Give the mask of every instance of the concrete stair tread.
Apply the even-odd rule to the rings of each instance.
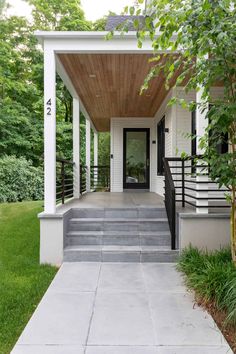
[[[151,236],[155,237],[162,236],[170,236],[170,232],[168,231],[126,231],[120,230],[122,231],[69,231],[67,232],[67,236],[114,236],[128,236],[126,237],[135,236]]]
[[[73,236],[102,236],[104,233],[104,231],[68,231],[67,234],[68,237]]]
[[[80,223],[84,222],[89,223],[93,222],[97,223],[106,222],[104,223],[115,222],[122,222],[126,223],[133,222],[146,222],[150,223],[155,222],[168,222],[168,219],[166,218],[142,218],[136,217],[138,218],[72,218],[71,217],[70,222],[80,222]]]
[[[70,251],[83,251],[88,252],[93,251],[91,252],[97,251],[99,252],[104,251],[117,252],[115,251],[130,252],[144,252],[142,251],[149,252],[156,252],[171,251],[171,250],[170,246],[132,246],[106,245],[76,245],[72,246],[67,246],[64,250],[65,252]]]
[[[82,262],[80,261],[88,262],[132,262],[137,263],[144,262],[176,262],[179,254],[179,250],[171,250],[170,247],[164,246],[149,246],[103,246],[97,245],[99,246],[69,246],[64,249],[64,262]]]

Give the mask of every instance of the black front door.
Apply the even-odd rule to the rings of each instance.
[[[140,128],[135,129],[131,128],[126,128],[124,131],[123,143],[124,145],[123,153],[124,151],[123,162],[123,187],[126,189],[132,188],[137,189],[149,189],[149,179],[150,173],[149,169],[150,149],[149,138],[150,132],[148,128]]]

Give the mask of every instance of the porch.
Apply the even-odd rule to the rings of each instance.
[[[145,41],[142,48],[137,47],[136,34],[131,32],[122,37],[117,32],[111,41],[104,41],[105,32],[37,32],[36,36],[44,47],[44,185],[45,189],[44,202],[44,211],[40,216],[40,259],[42,263],[62,264],[63,260],[75,260],[150,261],[175,261],[180,245],[179,227],[176,223],[176,211],[177,195],[181,194],[181,200],[187,203],[190,197],[184,198],[188,187],[182,178],[182,185],[174,185],[174,173],[168,174],[168,168],[163,169],[163,158],[179,155],[183,151],[191,155],[194,149],[199,155],[198,138],[203,135],[207,122],[203,113],[197,109],[194,117],[187,111],[182,108],[168,107],[168,101],[175,96],[200,102],[201,92],[192,92],[186,97],[181,87],[173,88],[178,73],[167,91],[164,78],[162,74],[156,76],[145,94],[140,96],[140,88],[152,65],[149,60],[152,56],[153,49],[149,40]],[[57,159],[56,143],[56,72],[60,76],[73,98],[73,161]],[[196,204],[192,203],[190,214],[207,216],[209,211],[208,199],[208,182],[205,177],[197,174],[194,179],[196,190]],[[98,156],[98,136],[99,132],[109,132],[111,137],[109,163],[107,166],[100,166]],[[81,165],[80,111],[86,120],[85,145],[85,162]],[[195,150],[188,136],[192,126],[196,135]],[[221,237],[217,247],[227,243],[228,230],[224,223],[225,230],[223,243]],[[222,87],[214,87],[215,95],[220,94]],[[164,53],[159,52],[160,56],[165,61]],[[93,134],[93,157],[91,146]],[[216,233],[214,224],[211,233]],[[182,193],[176,192],[181,187]],[[198,221],[194,220],[195,229]],[[206,243],[202,240],[202,248]]]

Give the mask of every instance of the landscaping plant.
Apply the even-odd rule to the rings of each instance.
[[[225,249],[213,252],[208,252],[200,251],[196,248],[191,247],[186,249],[181,253],[178,264],[178,269],[186,274],[186,282],[189,287],[195,290],[197,295],[206,306],[213,305],[217,310],[225,313],[225,325],[229,325],[236,326],[236,269],[231,260],[231,254],[230,249]],[[236,345],[236,337],[234,340]]]

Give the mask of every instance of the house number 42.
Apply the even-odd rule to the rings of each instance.
[[[47,116],[51,116],[51,104],[52,106],[51,97],[46,103]]]

